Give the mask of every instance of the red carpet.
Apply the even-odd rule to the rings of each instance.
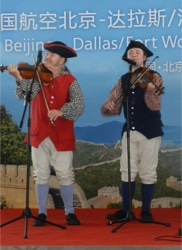
[[[63,209],[53,209],[49,210],[47,220],[54,223],[67,227],[64,229],[47,224],[43,227],[33,227],[32,223],[34,219],[30,217],[28,219],[23,218],[5,225],[1,227],[1,246],[180,246],[182,238],[178,234],[178,232],[181,227],[181,209],[175,209],[171,208],[167,209],[164,208],[160,209],[152,209],[152,211],[155,221],[166,223],[168,222],[172,225],[169,227],[162,225],[150,223],[145,223],[135,220],[129,221],[115,232],[111,232],[113,228],[117,227],[120,224],[107,225],[106,215],[115,211],[114,209],[77,209],[76,213],[81,222],[81,226],[70,226],[66,225],[64,213]],[[14,219],[22,215],[23,210],[19,209],[6,209],[1,211],[1,225]],[[134,209],[135,217],[139,218],[140,209]],[[24,229],[27,228],[28,237],[24,239]],[[37,210],[31,210],[33,216],[37,216]],[[29,222],[26,228],[25,223],[27,220]]]

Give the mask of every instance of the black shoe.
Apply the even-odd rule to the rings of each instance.
[[[126,218],[127,214],[128,213],[122,210],[119,210],[117,211],[113,214],[108,214],[106,218],[109,220],[116,221],[121,220]]]
[[[46,215],[42,213],[40,214],[38,214],[38,215],[34,222],[33,221],[33,226],[44,226],[45,225]]]
[[[141,218],[143,222],[152,222],[153,220],[152,213],[151,215],[150,211],[142,211],[141,214]]]
[[[71,213],[69,213],[66,217],[67,224],[70,225],[80,225],[80,222],[77,218],[75,214]]]

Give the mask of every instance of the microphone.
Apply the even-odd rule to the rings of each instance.
[[[122,57],[123,60],[127,62],[131,65],[138,66],[140,66],[140,64],[133,60],[126,58],[127,57]]]
[[[42,51],[41,48],[38,52],[37,60],[37,64],[40,64],[42,60]]]

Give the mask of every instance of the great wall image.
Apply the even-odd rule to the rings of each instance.
[[[2,196],[6,202],[6,208],[24,208],[26,199],[26,191],[29,195],[29,204],[30,208],[37,208],[37,205],[35,193],[35,188],[33,176],[33,166],[30,167],[29,186],[27,189],[27,165],[0,165],[0,170],[1,176],[0,180],[1,196],[1,202],[2,204]],[[91,199],[87,200],[83,190],[76,182],[74,185],[74,207],[79,208],[106,208],[109,203],[117,203],[123,201],[119,193],[119,187],[104,187],[98,190],[98,195]],[[59,208],[63,206],[59,192],[59,184],[55,175],[50,175],[49,186],[50,190],[49,193],[47,207],[50,208]],[[182,198],[164,197],[160,198],[154,199],[153,198],[151,207],[155,208],[162,207],[167,207],[167,208],[180,206],[182,203]],[[166,181],[166,186],[170,187],[176,190],[181,190],[181,186],[182,182],[178,180],[171,175]],[[141,201],[133,200],[133,206],[137,208],[137,207],[141,207]],[[3,208],[3,203],[0,208]]]
[[[0,170],[1,176],[0,180],[1,196],[5,197],[6,201],[6,204],[7,208],[23,208],[25,205],[25,199],[27,184],[27,166],[25,165],[15,166],[17,165],[0,165]],[[77,207],[89,207],[88,203],[83,192],[80,187],[76,184],[74,186],[74,206]],[[35,194],[35,188],[34,181],[32,173],[33,173],[33,168],[31,165],[30,169],[29,186],[29,206],[32,208],[37,208],[37,204]],[[59,184],[56,177],[51,175],[49,182],[49,185],[50,189],[54,190],[58,190],[59,188]],[[51,194],[49,194],[47,207],[50,208],[55,208],[55,204],[53,198]]]

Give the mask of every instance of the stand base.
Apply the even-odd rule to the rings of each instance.
[[[28,219],[28,218],[32,218],[37,219],[37,217],[32,215],[30,208],[25,208],[23,211],[22,215],[11,220],[0,225],[0,227],[2,227],[9,224],[14,222],[20,219],[25,218],[25,225],[24,238],[27,238],[28,237],[27,233]],[[52,222],[45,220],[45,222],[54,226],[64,229],[66,229],[66,227]],[[41,220],[40,218],[39,220]]]
[[[125,224],[128,222],[133,221],[131,220],[135,220],[145,223],[151,223],[156,224],[163,225],[167,227],[170,227],[171,225],[170,223],[166,223],[155,221],[149,221],[145,220],[145,221],[139,218],[136,218],[133,212],[134,211],[128,211],[127,216],[126,214],[126,218],[120,220],[114,221],[110,221],[106,224],[111,225],[117,223],[121,223],[116,227],[111,230],[112,234],[113,233],[115,232]]]

